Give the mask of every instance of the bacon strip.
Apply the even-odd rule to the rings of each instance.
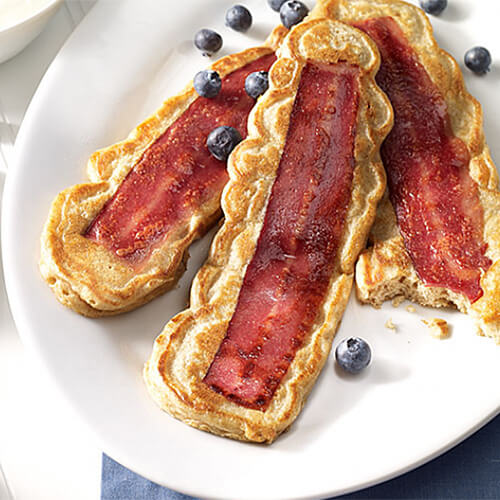
[[[337,254],[350,199],[354,165],[354,151],[356,124],[359,101],[359,69],[344,63],[333,65],[308,63],[303,70],[291,117],[287,138],[254,256],[247,269],[234,313],[223,341],[204,379],[206,384],[229,399],[249,408],[266,410],[275,391],[309,332],[316,318],[337,263]]]
[[[408,252],[419,277],[426,285],[444,287],[464,295],[473,303],[483,295],[480,284],[481,274],[493,264],[485,255],[487,247],[483,237],[484,219],[477,186],[469,174],[470,154],[464,142],[453,134],[446,102],[422,65],[397,23],[390,17],[366,20],[355,25],[373,38],[381,52],[382,64],[376,80],[391,100],[395,114],[394,128],[383,145],[381,152],[387,173],[390,198],[396,213],[398,225]]]
[[[221,93],[214,99],[198,97],[180,117],[148,148],[117,190],[88,228],[85,235],[134,265],[142,263],[169,232],[188,220],[203,205],[214,199],[219,199],[228,178],[225,163],[215,159],[205,146],[208,133],[219,125],[234,126],[244,138],[247,134],[246,125],[248,116],[255,103],[254,99],[248,96],[244,89],[245,77],[255,71],[267,71],[275,60],[276,56],[272,52],[229,74],[223,79]]]

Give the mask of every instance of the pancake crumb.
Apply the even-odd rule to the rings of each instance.
[[[445,339],[449,337],[449,327],[448,323],[444,320],[439,318],[432,318],[428,320],[421,320],[429,328],[431,336],[438,339]]]
[[[416,308],[412,305],[408,305],[406,308],[407,311],[411,313],[415,313],[416,312]]]
[[[386,321],[385,326],[386,328],[392,330],[392,331],[396,331],[397,329],[396,325],[393,323],[392,318],[390,318]]]
[[[395,297],[392,301],[392,306],[396,308],[400,306],[399,305],[405,301],[405,297],[403,296],[397,296],[399,297]]]

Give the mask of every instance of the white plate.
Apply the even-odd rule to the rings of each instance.
[[[223,14],[232,1],[185,0],[177,2],[100,1],[70,39],[48,71],[28,111],[18,138],[16,162],[9,174],[5,193],[2,228],[5,274],[13,315],[24,341],[40,356],[62,393],[96,433],[105,451],[124,465],[161,484],[195,496],[240,499],[324,497],[357,489],[389,478],[425,462],[464,438],[499,412],[500,349],[492,341],[475,336],[469,319],[455,312],[436,312],[419,308],[415,314],[388,305],[378,311],[351,301],[336,339],[355,333],[366,338],[373,348],[373,364],[362,376],[347,378],[336,372],[330,358],[301,415],[288,433],[271,446],[243,444],[192,429],[161,412],[147,396],[140,373],[155,338],[167,320],[185,305],[191,278],[203,260],[209,244],[209,237],[193,247],[189,268],[178,288],[140,309],[120,317],[97,320],[86,319],[60,306],[38,274],[39,236],[51,200],[62,188],[85,180],[84,167],[90,153],[121,138],[166,97],[182,87],[207,61],[192,48],[191,37],[196,30],[205,26],[217,28],[225,37],[223,55],[252,45],[263,38],[278,18],[262,0],[246,1],[257,19],[248,35],[231,34],[223,25]],[[443,18],[435,21],[439,42],[460,60],[466,49],[480,42],[500,56],[497,22],[500,12],[497,0],[454,0]],[[466,73],[469,88],[485,107],[486,132],[496,159],[500,163],[500,128],[498,96],[500,73],[498,63],[492,73],[482,79]],[[453,324],[452,338],[442,341],[432,339],[419,319],[439,314]],[[390,316],[398,328],[396,334],[383,326]]]

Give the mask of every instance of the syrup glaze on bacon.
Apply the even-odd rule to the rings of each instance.
[[[490,268],[491,260],[485,256],[487,245],[483,238],[484,219],[477,186],[469,174],[470,154],[464,142],[453,134],[446,102],[420,62],[401,29],[391,17],[368,20],[353,24],[373,38],[381,53],[383,63],[375,80],[388,96],[394,108],[395,118],[393,129],[382,146],[381,153],[387,174],[390,199],[395,210],[400,231],[418,276],[426,285],[443,287],[464,295],[473,303],[483,295],[480,283],[482,272]]]
[[[248,116],[256,101],[245,93],[244,85],[247,75],[256,71],[267,71],[276,59],[275,54],[271,53],[253,61],[223,78],[221,92],[213,99],[198,97],[178,119],[150,146],[88,228],[85,235],[134,265],[139,265],[150,255],[153,250],[179,222],[188,221],[199,207],[211,200],[220,198],[222,190],[228,179],[226,163],[213,158],[206,146],[206,139],[210,131],[221,125],[231,126],[237,129],[244,139],[247,133],[246,126]]]
[[[279,384],[313,325],[338,261],[337,255],[351,194],[354,164],[354,150],[357,114],[359,103],[359,68],[343,63],[333,65],[307,63],[303,70],[291,116],[287,137],[254,255],[247,268],[236,307],[225,337],[204,379],[205,383],[215,391],[243,406],[264,411],[268,406]]]

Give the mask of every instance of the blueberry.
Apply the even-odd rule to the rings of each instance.
[[[484,74],[491,70],[490,69],[492,62],[492,58],[490,52],[486,48],[482,47],[474,47],[466,52],[464,60],[467,67],[472,71],[478,74]]]
[[[225,18],[225,24],[229,27],[236,31],[241,32],[245,32],[251,27],[252,23],[252,15],[248,9],[241,5],[235,5],[229,9],[226,13]]]
[[[210,132],[207,138],[207,146],[212,155],[217,159],[222,161],[226,161],[232,151],[242,139],[241,135],[235,128],[228,126],[220,126]]]
[[[426,13],[434,15],[438,15],[442,13],[446,8],[448,3],[447,0],[420,0],[420,5]]]
[[[269,5],[274,11],[279,12],[281,7],[286,0],[268,0],[268,3]]]
[[[208,29],[201,29],[195,34],[194,41],[194,45],[201,51],[204,56],[211,56],[221,48],[223,43],[222,38],[219,34],[212,30]]]
[[[307,15],[309,11],[305,4],[297,0],[289,0],[282,4],[280,11],[280,18],[283,25],[288,29],[297,24],[301,22]]]
[[[264,93],[265,93],[269,86],[268,72],[264,71],[258,71],[249,74],[245,80],[245,90],[247,94],[251,97],[255,99]]]
[[[371,357],[371,350],[367,342],[360,338],[356,337],[352,337],[347,339],[342,340],[338,345],[335,352],[336,359],[339,365],[346,371],[353,374],[360,372],[363,369],[370,363]]]
[[[219,93],[221,89],[222,84],[221,79],[219,75],[216,71],[210,70],[203,70],[196,74],[193,80],[193,84],[196,91],[201,97],[212,98],[216,97]]]

